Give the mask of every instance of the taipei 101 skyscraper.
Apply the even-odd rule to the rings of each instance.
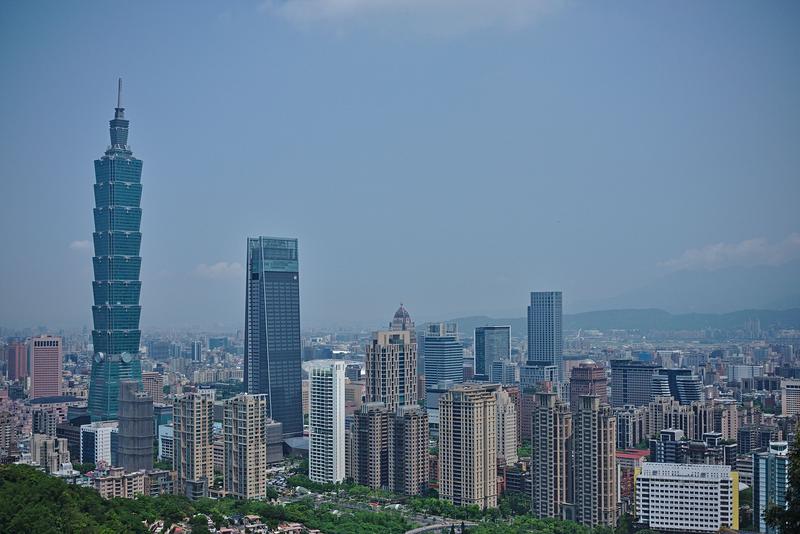
[[[92,333],[94,351],[92,365],[88,408],[93,421],[112,420],[118,418],[118,396],[121,379],[141,381],[141,363],[139,355],[140,331],[139,326],[141,307],[139,303],[141,284],[140,277],[141,211],[140,205],[142,188],[141,181],[142,161],[133,157],[128,142],[129,121],[124,118],[124,109],[121,104],[122,82],[120,78],[114,118],[110,122],[110,145],[103,156],[94,162],[96,181],[94,185],[95,206],[94,213],[93,302],[92,311],[94,327]]]

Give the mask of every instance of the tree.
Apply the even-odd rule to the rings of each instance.
[[[618,522],[617,526],[615,530],[615,534],[633,534],[633,519],[631,515],[625,512],[620,518]]]
[[[207,516],[200,514],[197,515],[193,516],[189,522],[191,529],[192,534],[210,534],[210,530],[208,529]]]
[[[96,467],[94,463],[73,463],[73,469],[79,471],[82,475],[90,471],[93,471]]]
[[[778,529],[785,534],[800,532],[800,428],[799,427],[795,435],[795,439],[789,455],[789,483],[786,492],[786,509],[775,505],[770,506],[766,511],[764,516],[767,524]]]

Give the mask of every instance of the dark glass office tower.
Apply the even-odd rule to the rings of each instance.
[[[141,308],[139,302],[141,283],[139,279],[141,262],[140,252],[141,182],[142,161],[134,157],[127,143],[129,121],[124,119],[124,110],[121,106],[121,79],[114,119],[110,121],[110,134],[111,144],[102,157],[94,162],[96,181],[94,186],[95,204],[94,214],[95,230],[93,234],[95,254],[93,258],[94,277],[93,288],[94,304],[92,308],[94,328],[92,332],[94,350],[88,406],[93,421],[118,419],[119,380],[134,380],[141,383],[141,363],[139,357],[139,345],[141,333],[139,326]]]
[[[477,381],[486,381],[490,380],[491,370],[494,361],[509,360],[510,356],[510,326],[483,326],[475,328],[474,337],[474,355],[475,359],[474,378]]]
[[[282,423],[285,436],[301,436],[303,431],[301,388],[301,354],[299,296],[298,239],[259,237],[248,239],[246,312],[245,323],[245,381],[248,394],[268,394],[270,418]]]

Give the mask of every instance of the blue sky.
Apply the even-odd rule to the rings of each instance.
[[[800,258],[800,31],[800,4],[793,2],[573,2],[513,0],[301,0],[242,2],[11,2],[0,6],[0,227],[0,326],[90,324],[93,160],[106,148],[117,78],[122,75],[132,149],[143,161],[143,327],[239,325],[243,322],[245,239],[250,235],[297,236],[300,240],[302,316],[305,327],[387,322],[400,300],[420,319],[476,313],[523,315],[527,290],[563,288],[567,311],[578,311],[672,273],[786,264]]]

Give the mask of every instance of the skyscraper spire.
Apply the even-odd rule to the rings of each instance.
[[[118,80],[118,86],[117,105],[115,109],[115,119],[120,119],[124,118],[124,109],[121,104],[122,82],[121,76]]]

